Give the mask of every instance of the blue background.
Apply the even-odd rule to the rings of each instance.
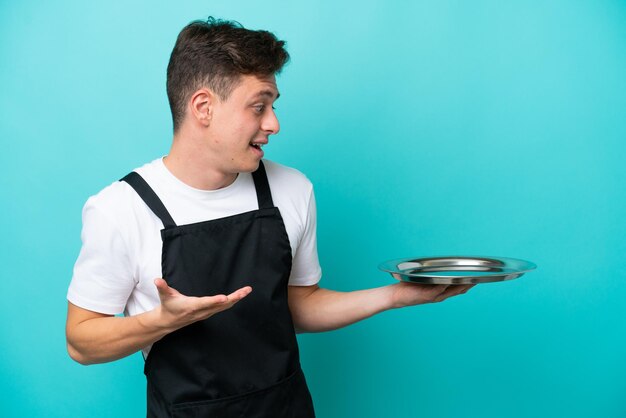
[[[177,34],[187,22],[210,15],[239,20],[247,27],[269,29],[286,41],[293,60],[279,79],[281,98],[276,104],[283,129],[267,149],[266,157],[301,169],[315,184],[319,216],[318,236],[324,286],[342,291],[391,284],[392,279],[375,268],[381,260],[408,256],[453,254],[498,255],[532,259],[540,269],[515,281],[478,286],[466,295],[441,303],[387,312],[341,331],[300,336],[302,359],[320,417],[626,417],[626,309],[622,284],[625,278],[626,148],[626,4],[622,1],[450,1],[194,2],[86,1],[0,2],[0,97],[2,269],[0,315],[0,394],[3,417],[137,417],[145,414],[145,383],[139,354],[111,364],[84,367],[71,362],[64,349],[65,294],[80,246],[81,208],[88,196],[145,162],[168,152],[172,128],[165,90],[165,68]]]

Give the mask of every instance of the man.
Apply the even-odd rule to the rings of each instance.
[[[207,22],[192,22],[180,32],[167,69],[167,91],[174,121],[174,138],[168,155],[143,166],[89,199],[83,210],[83,244],[68,293],[67,343],[70,356],[84,365],[112,361],[143,349],[148,387],[148,416],[161,417],[172,416],[313,417],[313,404],[300,366],[295,331],[316,332],[340,328],[388,309],[437,301],[468,291],[471,286],[432,286],[398,283],[381,288],[342,293],[319,288],[321,273],[317,255],[315,202],[310,182],[295,170],[264,160],[262,148],[280,127],[272,106],[279,94],[275,78],[289,58],[282,42],[269,32],[248,30],[235,23],[211,19]],[[123,311],[124,317],[113,316]]]

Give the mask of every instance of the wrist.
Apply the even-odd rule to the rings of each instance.
[[[162,308],[162,304],[153,309],[137,316],[140,326],[148,333],[152,333],[157,335],[159,339],[176,329],[172,324],[171,325],[164,314],[163,316]]]
[[[383,304],[381,311],[385,311],[395,309],[402,307],[402,305],[398,303],[396,294],[397,282],[380,288],[384,291],[383,296],[381,299]]]
[[[390,309],[394,309],[403,308],[412,304],[408,303],[407,304],[405,292],[402,290],[406,287],[406,283],[398,282],[400,283],[395,283],[388,286],[389,292],[389,297],[388,302],[390,306]]]

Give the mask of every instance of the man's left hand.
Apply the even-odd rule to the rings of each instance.
[[[470,289],[474,286],[474,284],[464,285],[421,284],[405,282],[401,282],[391,285],[392,291],[391,297],[392,299],[391,303],[392,307],[397,308],[421,304],[440,302],[451,297],[466,293]]]

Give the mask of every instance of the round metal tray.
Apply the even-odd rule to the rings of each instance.
[[[379,265],[380,270],[390,273],[395,279],[410,282],[428,284],[446,284],[453,285],[487,283],[515,279],[536,268],[535,264],[531,262],[514,258],[483,256],[439,256],[437,257],[420,257],[391,260],[384,262]]]

